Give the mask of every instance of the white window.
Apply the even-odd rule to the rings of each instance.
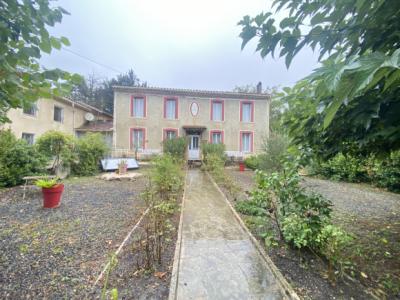
[[[241,135],[241,151],[244,152],[252,152],[253,134],[250,132],[242,132]]]
[[[133,106],[132,115],[135,117],[141,118],[145,117],[145,99],[142,97],[135,97],[133,100]]]
[[[164,138],[167,139],[173,139],[177,137],[177,131],[175,130],[167,130],[169,129],[165,130],[165,133]]]
[[[211,143],[214,144],[218,144],[223,143],[222,138],[222,132],[220,131],[214,131],[213,133],[212,131],[211,138]]]
[[[56,106],[54,106],[54,121],[56,121],[62,123],[63,121],[63,108]]]
[[[170,119],[177,119],[177,100],[175,99],[166,99],[165,102],[165,118]]]
[[[37,109],[38,111],[37,104],[35,103],[33,103],[28,106],[29,107],[24,107],[23,109],[23,113],[28,115],[35,116],[37,115]]]
[[[219,101],[214,101],[212,102],[211,113],[211,117],[213,121],[223,121],[223,102]]]
[[[241,113],[242,111],[241,120],[243,122],[253,122],[253,103],[247,102],[243,103],[242,102]]]
[[[34,141],[34,134],[28,133],[22,133],[22,139],[26,141],[29,145],[33,145]]]
[[[145,130],[142,128],[138,128],[140,129],[134,129],[131,131],[132,137],[131,136],[132,143],[132,147],[134,150],[139,149],[141,150],[144,149],[145,141]]]

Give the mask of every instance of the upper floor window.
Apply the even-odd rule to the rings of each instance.
[[[178,99],[176,98],[165,98],[164,101],[164,118],[174,120],[174,119],[178,119]]]
[[[28,106],[23,108],[23,113],[31,116],[36,116],[37,114],[37,110],[38,112],[37,104],[35,103],[33,103]]]
[[[242,103],[241,101],[240,116],[240,120],[243,122],[253,122],[254,120],[254,103],[251,101],[243,101]]]
[[[33,145],[34,141],[34,134],[28,133],[22,133],[22,139],[26,141],[29,145]]]
[[[139,118],[143,118],[146,117],[146,98],[143,96],[132,96],[131,101],[131,116]]]
[[[221,100],[212,100],[211,103],[211,120],[214,121],[224,121],[224,102]]]
[[[164,129],[164,134],[163,136],[164,140],[167,139],[173,139],[178,137],[178,130],[176,129],[172,129],[168,128],[170,129]]]
[[[54,106],[54,121],[56,121],[62,123],[64,119],[64,112],[63,108],[56,106]]]
[[[253,132],[241,132],[240,135],[240,151],[243,152],[253,152]]]
[[[145,129],[143,128],[132,128],[131,131],[131,149],[137,150],[141,150],[145,148]]]
[[[217,130],[214,130],[210,131],[210,143],[215,144],[222,144],[223,142],[223,131]]]

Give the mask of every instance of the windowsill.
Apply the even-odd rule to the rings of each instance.
[[[34,115],[23,113],[23,117],[24,116],[32,118],[35,118],[36,120],[37,116],[38,115]]]
[[[175,118],[177,119],[172,119],[164,118],[164,120],[171,121],[177,121],[180,119]]]
[[[247,121],[242,121],[239,123],[248,124],[253,124],[256,122],[252,121],[246,122]]]
[[[141,117],[131,116],[131,118],[136,119],[147,119],[147,117]]]
[[[54,122],[62,124],[64,123],[62,121],[58,121],[54,120]]]
[[[220,121],[212,120],[210,121],[218,123],[223,123],[226,121],[224,120]]]

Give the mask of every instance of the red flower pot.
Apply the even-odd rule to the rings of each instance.
[[[244,170],[245,172],[245,163],[243,162],[239,162],[239,171],[243,172]]]
[[[58,184],[50,188],[42,188],[43,198],[43,207],[46,208],[55,208],[59,206],[60,204],[61,196],[64,189],[64,185],[62,184]]]

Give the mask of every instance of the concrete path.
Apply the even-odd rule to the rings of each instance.
[[[179,260],[175,262],[171,287],[170,299],[285,299],[284,292],[268,266],[250,239],[250,237],[238,222],[223,196],[206,174],[198,170],[189,170],[186,179]]]

